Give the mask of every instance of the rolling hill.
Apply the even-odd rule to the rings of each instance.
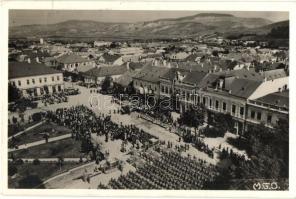
[[[233,32],[238,33],[247,32],[251,30],[267,29],[272,26],[272,22],[266,19],[260,18],[246,18],[238,17],[228,14],[204,13],[186,17],[170,19],[161,19],[153,21],[140,22],[136,23],[108,23],[96,21],[72,20],[55,24],[41,25],[37,25],[13,26],[9,28],[9,38],[18,37],[29,37],[33,36],[40,37],[50,37],[54,36],[67,37],[98,37],[102,36],[115,37],[127,37],[150,38],[164,38],[183,37],[203,35],[218,32],[224,34],[229,34]]]

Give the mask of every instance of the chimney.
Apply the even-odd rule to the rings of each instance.
[[[128,71],[130,70],[130,66],[129,68],[130,62],[127,62],[126,66]]]
[[[31,63],[31,61],[29,57],[27,60],[28,63]]]
[[[233,93],[232,92],[232,90],[229,90],[229,94]]]
[[[36,57],[36,62],[39,63],[40,63],[39,58],[40,57]]]
[[[223,87],[224,81],[225,80],[221,79],[219,81],[219,88],[222,89]]]

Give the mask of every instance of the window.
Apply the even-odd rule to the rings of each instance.
[[[18,84],[20,87],[21,85],[21,81],[19,79]]]
[[[58,75],[57,77],[57,81],[61,80],[60,79]]]
[[[261,120],[261,112],[257,112],[257,120]]]
[[[255,111],[251,111],[251,118],[254,119],[255,117]]]
[[[226,111],[227,107],[226,103],[224,101],[223,103],[223,111]]]
[[[42,78],[39,78],[39,82],[42,83]]]
[[[35,79],[32,79],[32,83],[35,84]]]
[[[165,93],[168,94],[168,87],[165,87]]]
[[[244,107],[240,107],[240,114],[241,116],[244,115]]]
[[[16,86],[15,82],[13,81],[12,80],[12,85],[15,86]]]
[[[161,86],[161,92],[165,93],[164,92],[164,86]]]
[[[47,82],[47,78],[45,76],[44,81],[45,82]]]
[[[29,79],[27,79],[27,85],[31,84],[30,83]]]
[[[190,94],[188,93],[186,93],[186,100],[188,101],[190,97]]]
[[[219,102],[220,101],[216,100],[215,108],[218,109],[219,107]]]
[[[207,98],[203,97],[203,102],[204,106],[206,103],[206,99]]]
[[[210,107],[212,107],[212,99],[210,99],[209,106]]]
[[[52,81],[54,81],[54,76],[52,76]]]
[[[200,103],[200,96],[198,96],[197,99],[197,103]]]
[[[267,123],[271,123],[272,119],[272,115],[269,114],[267,117]]]
[[[232,114],[235,115],[236,111],[236,105],[232,105]]]

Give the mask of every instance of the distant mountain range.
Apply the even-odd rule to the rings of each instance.
[[[9,28],[9,34],[10,38],[17,37],[33,37],[31,36],[41,37],[117,37],[154,38],[192,37],[205,35],[219,32],[223,35],[246,33],[253,33],[266,34],[275,26],[281,25],[281,23],[289,24],[287,22],[273,23],[272,21],[261,18],[246,18],[238,17],[228,14],[203,13],[195,15],[181,18],[163,19],[152,21],[132,23],[109,23],[85,20],[72,20],[54,24],[42,25],[33,25],[13,26]]]

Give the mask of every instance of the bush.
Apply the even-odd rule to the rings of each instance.
[[[38,159],[34,159],[33,161],[33,165],[40,165],[40,160]]]
[[[21,159],[17,159],[14,163],[16,164],[14,165],[21,165],[25,162]]]
[[[17,118],[13,116],[12,121],[15,125],[17,122]]]
[[[204,132],[203,132],[206,137],[216,138],[217,137],[224,137],[225,133],[224,129],[217,128],[215,127],[211,127],[207,126],[204,130]]]
[[[42,115],[39,111],[39,113],[36,113],[32,114],[32,119],[34,122],[38,122],[41,121],[42,117]]]
[[[16,166],[14,165],[9,164],[8,167],[8,175],[11,176],[15,175],[17,172],[18,171]]]

